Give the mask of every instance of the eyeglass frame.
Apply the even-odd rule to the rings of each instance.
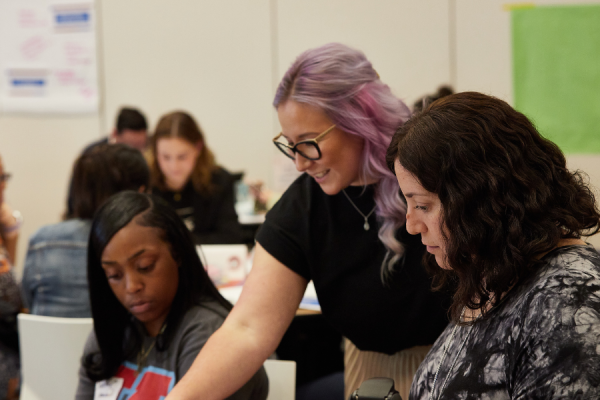
[[[298,154],[307,159],[313,161],[319,160],[322,156],[321,150],[318,144],[322,139],[336,127],[336,124],[334,124],[316,137],[312,139],[304,140],[297,143],[293,146],[290,146],[284,143],[276,141],[282,136],[283,136],[283,132],[280,132],[277,136],[273,138],[273,142],[278,149],[285,155],[290,159],[295,160],[295,155]],[[306,143],[314,143],[316,149],[319,155],[315,158],[308,157],[301,152],[302,151],[297,150],[297,146]],[[293,156],[280,147],[279,145],[284,146],[293,152]]]

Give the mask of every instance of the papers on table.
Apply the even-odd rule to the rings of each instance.
[[[300,304],[299,308],[304,309],[317,311],[321,311],[321,309],[317,297],[316,291],[314,285],[311,280],[307,286],[303,299]]]
[[[198,253],[211,279],[220,292],[230,303],[235,304],[241,295],[243,284],[247,275],[251,270],[253,258],[253,252],[249,253],[245,245],[202,245],[197,247]],[[308,283],[303,299],[300,304],[299,308],[307,310],[320,311],[320,307],[313,282]]]
[[[303,298],[300,304],[299,308],[317,311],[320,311],[321,309],[317,299],[316,292],[312,281],[308,284]],[[237,286],[233,286],[220,288],[219,290],[223,297],[233,304],[235,304],[239,298],[241,294],[242,290],[242,284]]]
[[[239,285],[240,286],[233,286],[221,288],[219,288],[219,291],[224,298],[230,302],[230,303],[235,304],[239,298],[241,294],[243,286]]]
[[[249,257],[247,245],[202,245],[197,247],[197,251],[209,276],[217,288],[240,285],[244,283],[248,270]]]

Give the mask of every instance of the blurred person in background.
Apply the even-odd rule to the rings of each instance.
[[[450,95],[454,93],[454,91],[452,87],[448,85],[442,85],[437,89],[436,93],[432,94],[426,95],[417,100],[413,104],[413,112],[418,112],[425,108],[430,104],[435,101],[446,96]]]
[[[21,311],[22,305],[19,289],[12,272],[15,259],[16,246],[22,219],[19,212],[12,210],[5,200],[4,191],[11,174],[5,171],[2,159],[0,156],[0,399],[17,399],[20,373],[17,322],[17,314]]]
[[[124,107],[119,110],[114,127],[110,135],[87,146],[84,152],[97,145],[111,143],[120,143],[128,145],[143,152],[147,146],[148,134],[148,126],[145,116],[138,109],[129,107]]]
[[[88,241],[93,215],[106,199],[122,190],[144,190],[148,188],[149,180],[149,171],[143,155],[136,149],[123,144],[100,144],[83,153],[74,163],[68,199],[72,199],[72,210],[68,212],[64,221],[42,227],[31,236],[26,257],[22,281],[22,290],[25,301],[32,314],[59,317],[83,318],[91,316],[86,275],[87,251]]]
[[[214,155],[207,145],[204,135],[198,124],[190,114],[182,111],[175,111],[161,117],[155,129],[152,141],[152,151],[150,164],[152,193],[166,200],[177,212],[193,235],[197,244],[225,244],[244,243],[245,239],[235,208],[235,199],[234,182],[231,174],[216,163]]]

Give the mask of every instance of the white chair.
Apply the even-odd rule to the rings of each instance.
[[[265,360],[264,367],[269,380],[269,392],[267,400],[295,400],[296,372],[296,361],[272,360]]]
[[[21,358],[22,380],[20,400],[61,400],[74,398],[78,382],[78,371],[85,342],[93,327],[93,318],[64,318],[19,314],[18,323]]]

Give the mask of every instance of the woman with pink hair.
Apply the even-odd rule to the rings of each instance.
[[[424,249],[418,238],[411,238],[404,227],[406,206],[394,176],[386,165],[385,154],[394,132],[410,115],[409,109],[382,81],[363,53],[341,44],[332,43],[305,52],[296,59],[283,78],[276,92],[274,103],[282,130],[274,139],[275,145],[295,163],[297,170],[303,173],[288,189],[268,214],[258,234],[253,269],[246,282],[241,297],[221,329],[212,336],[183,380],[173,390],[168,399],[223,399],[250,378],[277,346],[293,318],[309,281],[313,280],[324,316],[345,338],[345,397],[360,386],[362,381],[375,376],[392,377],[401,393],[407,393],[415,370],[447,323],[445,304],[447,295],[430,292],[430,282],[421,265]]]

